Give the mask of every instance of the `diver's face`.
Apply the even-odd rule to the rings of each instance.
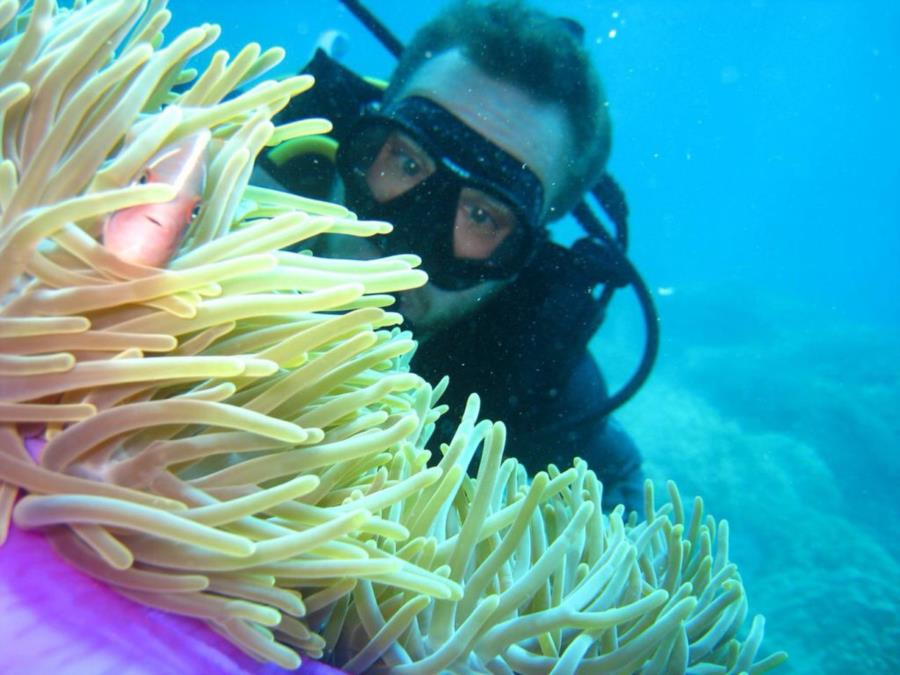
[[[570,151],[567,120],[560,106],[537,101],[515,86],[487,75],[455,48],[432,58],[416,72],[398,96],[402,98],[417,96],[427,98],[437,103],[479,134],[530,168],[544,186],[545,206],[555,199]],[[462,290],[447,290],[430,283],[424,287],[399,294],[397,307],[413,324],[420,340],[440,331],[471,313],[505,286],[510,280],[488,280]],[[485,258],[511,233],[513,217],[501,202],[474,191],[471,195],[462,194],[453,230],[453,253],[460,258]],[[387,200],[406,191],[420,179],[416,172],[429,173],[429,158],[410,138],[399,136],[388,140],[367,176],[369,187],[378,201]],[[344,257],[370,258],[379,255],[377,250],[369,241],[340,237],[328,242],[329,254]]]
[[[571,152],[568,125],[564,111],[558,104],[537,101],[514,85],[487,75],[456,48],[429,59],[412,77],[400,93],[399,97],[420,96],[433,100],[482,136],[523,162],[537,175],[544,187],[546,205],[555,200]]]

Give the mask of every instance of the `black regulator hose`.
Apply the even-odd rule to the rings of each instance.
[[[641,275],[627,257],[620,242],[627,243],[627,205],[622,192],[610,175],[606,174],[607,184],[603,193],[607,196],[618,191],[619,199],[598,199],[616,226],[618,236],[614,239],[602,224],[598,217],[583,199],[571,212],[587,233],[600,242],[605,260],[599,267],[605,268],[610,278],[604,280],[603,291],[597,301],[597,327],[603,320],[606,309],[617,287],[631,286],[635,291],[645,326],[645,343],[639,366],[622,388],[604,401],[591,413],[591,417],[605,417],[632,398],[649,377],[658,355],[660,334],[659,320],[653,297]],[[608,189],[611,184],[616,190]]]
[[[621,389],[603,403],[596,413],[597,417],[604,417],[628,401],[640,388],[647,380],[658,356],[660,333],[658,316],[652,296],[645,282],[636,269],[626,257],[621,255],[621,264],[626,267],[631,278],[631,285],[637,296],[645,325],[645,346],[639,366],[632,376]]]
[[[339,0],[381,43],[395,58],[399,59],[404,49],[403,43],[371,12],[358,0]]]

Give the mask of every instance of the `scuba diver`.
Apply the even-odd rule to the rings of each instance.
[[[603,87],[584,47],[581,25],[513,0],[455,2],[416,32],[406,49],[359,2],[343,1],[400,60],[386,88],[354,74],[320,48],[304,71],[316,76],[316,87],[293,100],[277,119],[280,124],[305,117],[327,117],[335,126],[328,138],[298,139],[272,149],[259,160],[255,181],[275,180],[279,187],[307,196],[342,202],[361,218],[391,221],[395,232],[372,240],[328,234],[316,246],[317,253],[332,257],[367,258],[410,252],[419,255],[430,280],[426,286],[399,294],[397,308],[419,342],[411,369],[432,382],[448,374],[451,382],[443,400],[458,414],[472,390],[482,397],[482,416],[507,423],[509,451],[533,473],[553,463],[563,468],[579,455],[604,483],[604,510],[621,503],[629,510],[640,511],[643,481],[640,451],[610,412],[634,394],[649,374],[659,344],[656,314],[645,285],[625,256],[627,208],[622,193],[604,169],[610,152],[610,124]],[[625,386],[612,396],[588,347],[615,289],[630,286],[636,290],[647,325],[647,342],[639,368]],[[569,247],[551,241],[547,225],[573,212],[587,234]],[[584,199],[593,194],[616,229],[614,237]],[[433,441],[448,442],[452,422],[445,425],[439,420]]]

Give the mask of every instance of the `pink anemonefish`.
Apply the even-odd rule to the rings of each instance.
[[[187,229],[199,211],[206,178],[206,152],[210,137],[209,130],[202,130],[165,147],[148,162],[139,179],[140,183],[165,183],[174,187],[178,195],[173,200],[162,203],[141,204],[119,210],[111,215],[103,226],[102,243],[106,248],[125,261],[153,267],[164,267],[175,253]]]

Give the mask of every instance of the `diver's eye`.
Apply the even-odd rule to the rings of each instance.
[[[414,177],[419,173],[420,169],[419,163],[414,159],[407,157],[401,157],[400,158],[401,169],[407,177]]]
[[[495,229],[499,229],[499,228],[486,210],[478,206],[471,206],[469,210],[469,218],[475,223],[482,225],[490,225]]]
[[[201,210],[202,205],[198,202],[192,209],[190,217],[190,221],[193,222],[198,216]]]

